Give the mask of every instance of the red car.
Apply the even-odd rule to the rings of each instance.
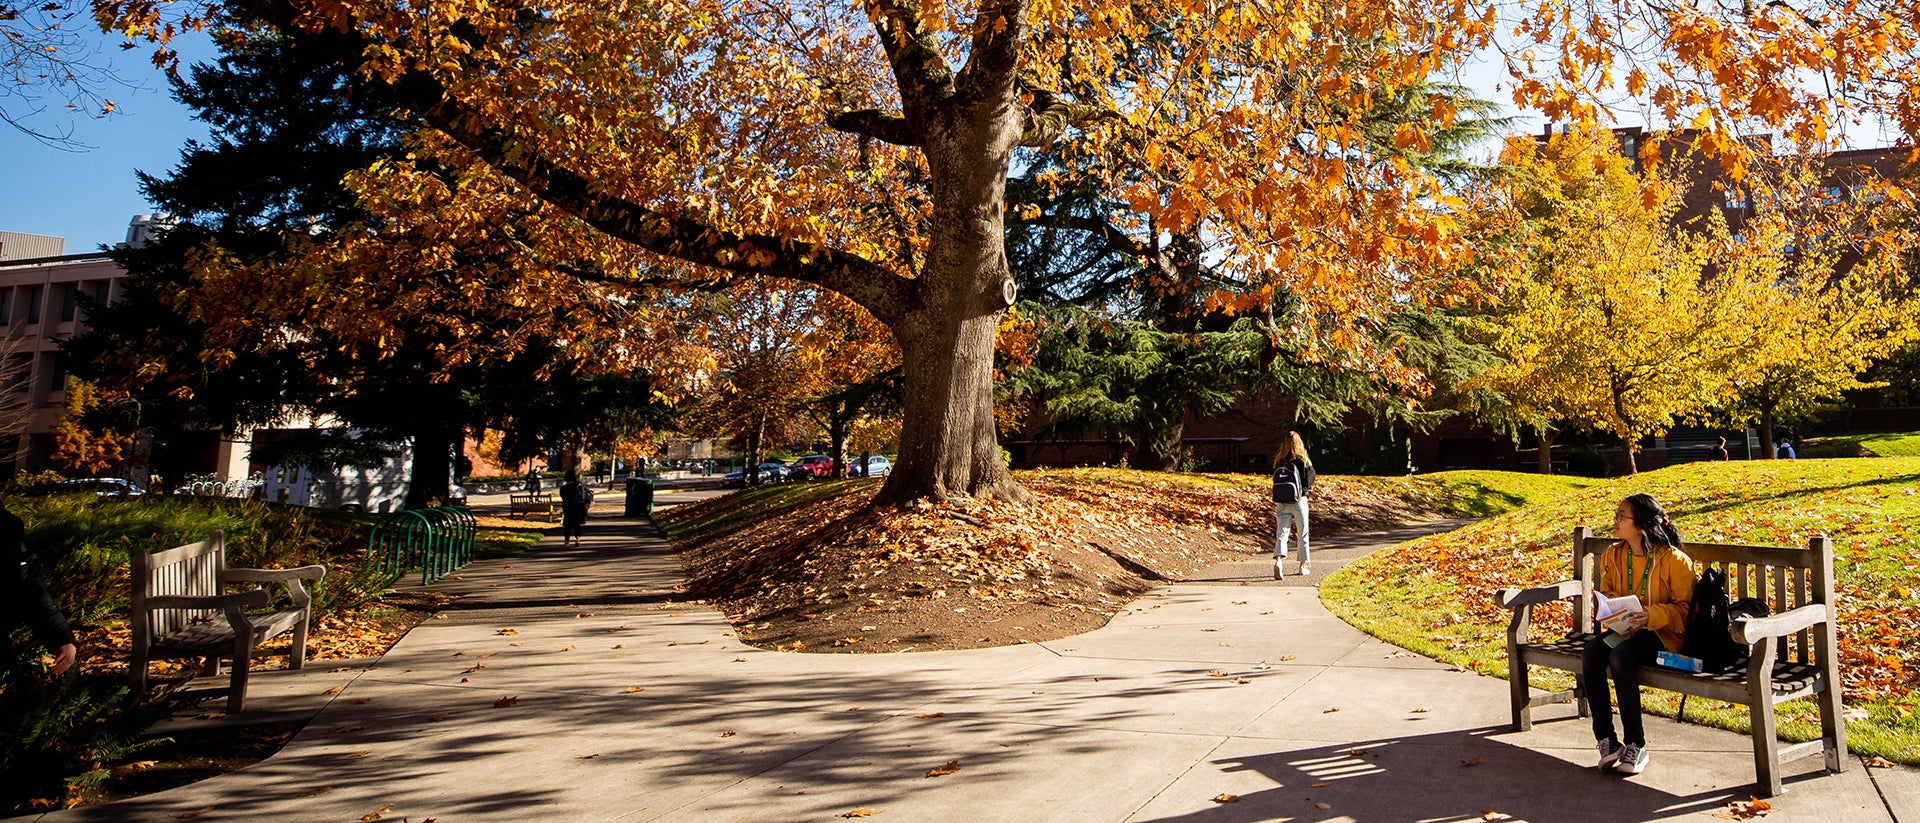
[[[811,455],[801,458],[788,466],[789,477],[796,479],[820,479],[832,477],[832,457],[825,455]]]

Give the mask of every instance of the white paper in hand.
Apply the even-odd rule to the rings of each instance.
[[[1618,634],[1626,634],[1632,630],[1631,617],[1642,610],[1641,603],[1636,595],[1609,598],[1596,591],[1594,595],[1596,604],[1595,611],[1596,620],[1604,627]]]

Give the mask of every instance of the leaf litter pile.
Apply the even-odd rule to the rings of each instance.
[[[1098,628],[1137,595],[1156,583],[1186,579],[1215,564],[1266,560],[1271,548],[1273,512],[1265,477],[1248,477],[1245,482],[1197,483],[1137,472],[1090,469],[1023,473],[1020,481],[1035,497],[1031,506],[965,499],[902,510],[869,505],[876,486],[858,486],[841,495],[768,511],[708,519],[702,507],[730,506],[728,497],[696,505],[674,517],[718,524],[678,536],[691,592],[720,606],[735,623],[742,639],[775,650],[865,653],[970,648],[1055,639]],[[1315,490],[1312,528],[1318,537],[1440,516],[1407,497],[1364,483],[1330,478]]]

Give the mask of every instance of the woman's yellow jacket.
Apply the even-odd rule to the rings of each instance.
[[[1695,574],[1691,559],[1678,549],[1658,545],[1652,552],[1653,570],[1647,573],[1647,557],[1632,557],[1632,579],[1628,580],[1628,562],[1631,549],[1623,540],[1606,549],[1600,557],[1597,590],[1609,597],[1619,597],[1631,594],[1637,595],[1648,614],[1647,627],[1655,631],[1668,651],[1682,652],[1682,637],[1689,613]],[[1642,585],[1643,574],[1647,583]]]

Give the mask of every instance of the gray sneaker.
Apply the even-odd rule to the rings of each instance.
[[[1597,746],[1599,757],[1598,768],[1605,769],[1619,761],[1625,748],[1615,740],[1611,739],[1598,741]]]
[[[1303,561],[1299,567],[1299,575],[1304,576],[1310,576],[1311,574],[1310,566],[1308,562]]]
[[[1645,770],[1650,758],[1644,745],[1626,744],[1621,751],[1618,761],[1614,765],[1615,770],[1627,774],[1640,774]]]
[[[1282,556],[1274,558],[1273,578],[1278,581],[1285,577],[1284,566],[1286,558]]]

